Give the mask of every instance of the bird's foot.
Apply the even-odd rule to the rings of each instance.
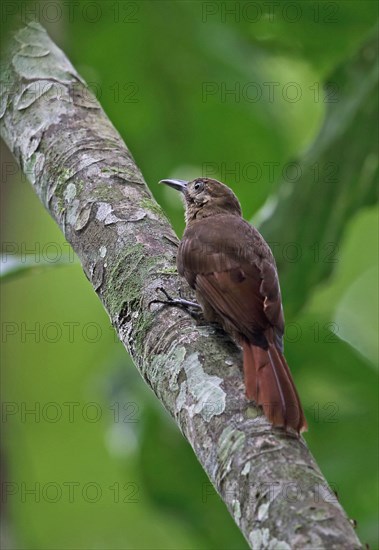
[[[201,311],[201,307],[198,303],[184,299],[180,298],[175,299],[170,296],[166,290],[162,287],[158,287],[157,290],[164,294],[166,299],[164,300],[157,299],[153,300],[149,303],[149,308],[152,303],[160,303],[167,306],[181,307],[185,309],[190,315],[196,319],[198,319]]]

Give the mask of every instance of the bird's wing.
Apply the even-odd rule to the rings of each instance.
[[[223,216],[223,223],[215,223],[222,221],[210,218],[198,222],[186,231],[180,246],[177,260],[179,273],[185,277],[190,285],[199,292],[220,317],[226,318],[236,331],[243,334],[248,338],[257,338],[257,334],[262,333],[271,326],[275,328],[276,342],[281,349],[284,324],[279,283],[274,259],[268,246],[258,232],[246,222],[234,216]],[[220,235],[220,231],[224,231],[225,235]]]

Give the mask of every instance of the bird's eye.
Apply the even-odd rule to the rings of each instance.
[[[194,184],[194,188],[196,192],[199,192],[203,190],[204,186],[204,182],[202,181],[198,181]]]

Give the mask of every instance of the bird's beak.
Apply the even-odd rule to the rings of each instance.
[[[158,182],[161,184],[165,184],[181,192],[185,192],[188,182],[188,181],[176,179],[164,179]]]

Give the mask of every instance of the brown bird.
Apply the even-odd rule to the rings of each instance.
[[[216,180],[205,178],[198,178],[190,182],[173,179],[167,179],[160,181],[180,191],[184,194],[186,228],[181,241],[177,257],[178,271],[195,291],[206,321],[217,322],[242,346],[244,375],[247,398],[262,406],[264,413],[272,425],[294,430],[298,433],[308,429],[300,400],[283,353],[284,320],[280,289],[275,260],[268,245],[258,231],[242,218],[241,206],[236,196],[227,186]]]

